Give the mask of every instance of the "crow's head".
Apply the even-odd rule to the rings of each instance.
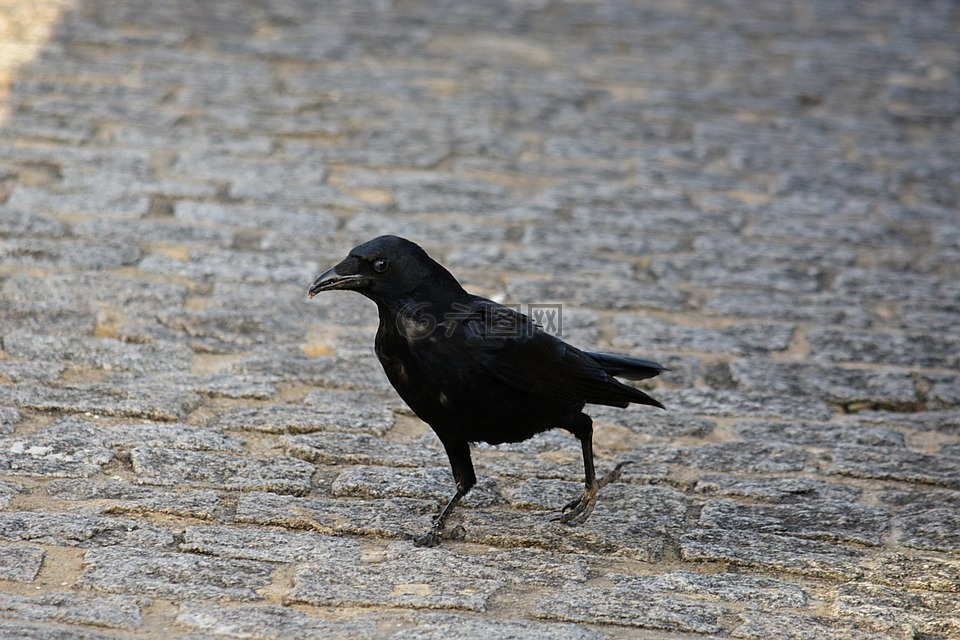
[[[318,277],[309,290],[310,298],[323,291],[336,290],[353,290],[377,302],[407,299],[419,292],[431,290],[435,284],[450,286],[450,280],[459,291],[459,285],[449,272],[427,255],[425,251],[415,243],[397,236],[380,236],[353,248],[344,260]]]

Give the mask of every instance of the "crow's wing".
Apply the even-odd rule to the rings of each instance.
[[[631,403],[661,406],[657,401],[641,391],[616,380],[593,354],[582,351],[543,331],[526,316],[513,309],[482,298],[474,298],[462,326],[463,335],[470,352],[469,359],[481,370],[513,388],[534,395],[572,404],[582,402],[624,407]],[[616,364],[616,370],[628,369],[626,356],[614,356],[611,365]]]

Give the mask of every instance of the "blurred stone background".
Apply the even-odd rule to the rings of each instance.
[[[795,638],[946,639],[960,636],[960,9],[952,1],[584,1],[48,0],[0,0],[0,636],[6,638]],[[593,518],[575,530],[549,521],[556,508],[578,494],[582,473],[577,441],[558,431],[517,446],[477,448],[479,486],[452,524],[466,527],[466,542],[416,550],[407,536],[424,531],[452,488],[440,444],[391,391],[372,353],[376,308],[358,295],[305,296],[312,279],[357,243],[383,232],[419,241],[476,292],[515,304],[562,303],[564,336],[574,344],[658,359],[674,369],[653,388],[668,411],[595,409],[599,470],[633,459],[620,483],[605,488]]]

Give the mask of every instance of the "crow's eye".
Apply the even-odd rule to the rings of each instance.
[[[378,273],[382,273],[386,271],[388,266],[386,261],[382,259],[377,259],[373,264],[373,269]]]

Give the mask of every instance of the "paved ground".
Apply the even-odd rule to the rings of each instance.
[[[953,2],[548,1],[486,2],[92,0],[34,3],[1,3],[6,106],[0,141],[0,632],[3,638],[759,638],[957,638],[960,630],[960,12]],[[563,334],[577,344],[657,358],[674,368],[652,391],[669,409],[596,410],[599,468],[634,459],[621,483],[605,488],[593,519],[574,530],[548,520],[577,491],[582,468],[574,439],[562,433],[476,454],[482,482],[454,523],[466,527],[466,541],[431,550],[414,549],[406,536],[424,530],[452,488],[444,456],[432,435],[397,400],[371,355],[376,309],[357,295],[305,296],[310,281],[356,243],[385,231],[416,238],[476,291],[521,304],[562,302]]]

